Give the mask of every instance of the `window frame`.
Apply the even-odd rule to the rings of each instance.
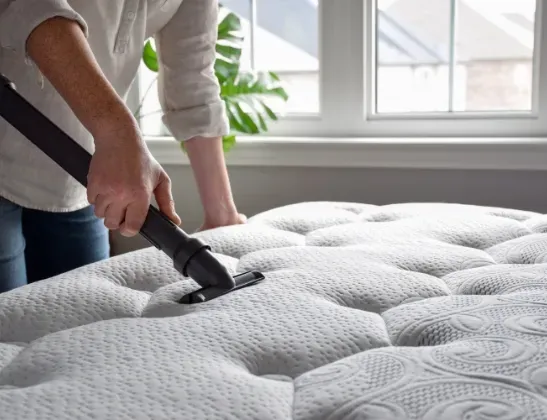
[[[484,112],[381,114],[373,114],[374,94],[374,73],[367,71],[375,53],[375,20],[376,0],[319,0],[319,80],[320,114],[292,114],[281,116],[279,121],[271,126],[268,135],[280,137],[391,137],[397,138],[408,137],[539,137],[547,135],[547,23],[547,11],[543,0],[537,0],[535,20],[533,83],[537,88],[533,88],[532,112]]]
[[[475,143],[481,139],[512,138],[536,138],[547,137],[547,8],[542,0],[537,0],[535,23],[533,77],[534,88],[533,112],[488,112],[385,114],[375,114],[371,111],[374,101],[374,73],[366,71],[375,54],[375,20],[376,0],[318,0],[319,65],[319,113],[280,115],[278,121],[269,123],[269,129],[266,135],[254,136],[239,134],[238,138],[258,141],[262,139],[291,139],[298,138],[315,139],[366,138],[368,143],[373,139],[405,139],[411,144],[414,139],[425,138],[450,141],[458,139],[472,139]],[[171,137],[164,126],[158,137]]]

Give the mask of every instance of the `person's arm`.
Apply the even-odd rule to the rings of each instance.
[[[187,141],[185,144],[187,152],[193,168],[194,175],[205,213],[205,223],[212,226],[222,226],[238,222],[239,215],[233,199],[229,178],[225,163],[222,142],[221,138],[205,138],[197,137]]]
[[[100,138],[97,132],[103,129],[106,122],[124,119],[127,124],[133,124],[131,116],[102,73],[87,43],[88,26],[81,16],[73,10],[65,0],[17,0],[12,2],[0,16],[0,43],[18,53],[21,59],[30,58],[42,73],[47,78],[69,105],[79,120],[96,138]]]
[[[205,226],[215,227],[241,222],[243,218],[238,214],[233,198],[222,147],[222,136],[230,132],[224,103],[220,97],[220,88],[214,72],[218,24],[218,0],[184,0],[173,18],[155,37],[159,63],[158,90],[161,105],[164,112],[163,121],[176,139],[184,142],[196,180],[205,215]]]
[[[142,138],[136,120],[102,72],[87,41],[87,26],[81,17],[73,11],[65,0],[14,0],[0,15],[0,42],[14,50],[23,60],[29,57],[66,102],[79,120],[94,137],[95,149],[88,177],[87,193],[89,202],[95,205],[95,212],[97,216],[105,219],[105,225],[112,229],[121,228],[122,233],[132,237],[137,233],[144,222],[152,194],[154,194],[161,210],[176,223],[180,223],[180,218],[176,215],[170,191],[170,181],[167,175],[150,155]]]
[[[29,36],[26,45],[29,56],[66,102],[79,120],[93,136],[96,142],[102,141],[109,132],[126,127],[128,131],[138,132],[137,123],[130,111],[106,78],[99,66],[90,48],[84,33],[79,24],[74,21],[61,17],[55,17],[45,21],[35,28]]]

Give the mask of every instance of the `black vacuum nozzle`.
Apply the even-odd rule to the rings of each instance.
[[[249,272],[232,277],[225,267],[211,254],[210,247],[198,239],[189,236],[154,206],[150,206],[146,219],[139,233],[153,245],[171,258],[177,271],[197,282],[203,288],[181,298],[180,303],[201,303],[235,290],[255,284],[265,277],[259,272]],[[92,155],[69,136],[19,94],[15,91],[15,85],[7,78],[0,74],[0,115],[10,124],[82,185],[87,187],[87,177]]]
[[[223,289],[231,289],[235,287],[235,281],[225,267],[210,253],[210,247],[199,240],[189,236],[155,207],[151,206],[140,232],[149,242],[169,256],[173,261],[175,269],[184,275],[192,278],[202,287],[214,286]]]
[[[209,287],[201,289],[183,296],[178,303],[190,304],[206,302],[230,292],[254,285],[264,279],[264,277],[262,273],[255,271],[251,271],[235,275],[234,277],[235,285],[233,289],[229,290],[216,287]]]

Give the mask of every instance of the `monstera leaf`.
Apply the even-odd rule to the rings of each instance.
[[[240,133],[255,134],[268,131],[266,119],[277,120],[277,116],[268,104],[268,100],[272,98],[280,98],[287,101],[288,96],[280,83],[279,79],[273,72],[262,72],[258,73],[248,72],[242,72],[233,79],[227,80],[221,87],[221,95],[225,101],[230,122],[232,129]]]
[[[236,144],[236,133],[252,135],[266,132],[268,128],[267,122],[277,120],[277,115],[272,109],[272,100],[288,101],[288,96],[278,76],[274,72],[246,71],[241,70],[241,58],[244,39],[242,32],[241,20],[236,14],[229,12],[224,15],[218,26],[218,38],[216,46],[215,74],[220,85],[220,94],[226,106],[231,132],[223,138],[224,151],[228,151]],[[157,72],[159,67],[156,52],[150,41],[144,45],[142,60],[149,70]]]

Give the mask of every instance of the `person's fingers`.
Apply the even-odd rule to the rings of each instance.
[[[90,205],[95,205],[97,199],[99,194],[93,184],[90,184],[87,189],[86,194],[87,192],[87,199]]]
[[[122,203],[116,202],[110,204],[107,208],[105,212],[104,220],[104,224],[108,229],[113,230],[118,229],[124,221],[126,212],[126,205]]]
[[[130,237],[136,235],[140,230],[144,222],[148,212],[149,204],[146,200],[138,200],[134,201],[127,206],[125,213],[125,218],[123,222],[120,227],[120,233],[124,236]]]
[[[99,218],[104,218],[108,207],[111,203],[111,199],[108,197],[104,195],[98,194],[94,200],[94,209],[95,215]]]
[[[154,194],[159,210],[162,212],[171,220],[177,225],[181,225],[181,219],[176,212],[171,190],[171,182],[169,177],[165,173],[160,179],[160,181],[155,189]]]

